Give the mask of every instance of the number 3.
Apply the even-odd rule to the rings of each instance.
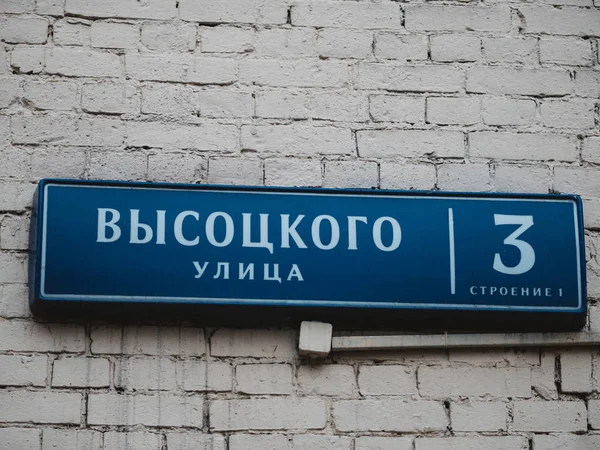
[[[518,275],[528,272],[535,265],[535,254],[534,250],[530,244],[517,238],[533,225],[533,217],[530,215],[525,216],[515,215],[494,214],[494,221],[495,225],[522,225],[503,241],[505,245],[511,245],[517,247],[520,252],[520,259],[518,264],[513,267],[507,267],[502,261],[499,253],[495,254],[493,269],[501,273],[512,275]]]

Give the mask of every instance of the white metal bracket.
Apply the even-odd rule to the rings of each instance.
[[[331,324],[319,322],[302,322],[300,329],[300,335],[299,348],[300,354],[316,358],[326,357],[331,351],[365,351],[423,349],[441,348],[445,349],[458,348],[530,347],[591,346],[600,346],[600,332],[568,332],[546,333],[518,333],[428,334],[369,335],[333,336],[333,328]]]

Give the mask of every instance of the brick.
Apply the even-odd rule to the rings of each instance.
[[[0,365],[3,369],[0,373],[0,385],[7,386],[45,386],[47,375],[47,358],[44,356],[30,356],[8,355],[0,355]]]
[[[178,370],[182,379],[181,384],[184,391],[197,391],[202,392],[206,391],[223,392],[232,390],[232,381],[233,377],[231,364],[225,362],[213,361],[206,362],[195,360],[188,360],[182,362]]]
[[[508,414],[507,403],[499,402],[492,402],[470,401],[465,403],[451,403],[450,410],[453,430],[458,431],[492,432],[505,431],[507,427],[507,422]]]
[[[436,169],[433,164],[421,163],[404,163],[382,162],[380,166],[380,185],[381,189],[425,190],[430,190],[434,189],[436,182]]]
[[[600,137],[589,137],[584,140],[582,151],[582,160],[595,163],[600,163]]]
[[[21,391],[2,391],[0,394],[0,404],[4,405],[0,412],[0,421],[5,422],[24,422],[58,424],[79,424],[82,398],[82,394],[74,393],[38,392]]]
[[[458,98],[444,97],[429,97],[427,100],[427,107],[426,114],[428,123],[443,124],[453,124],[472,125],[480,122],[481,118],[479,99],[475,97]]]
[[[15,216],[7,215],[3,217],[0,215],[0,248],[6,250],[27,250],[29,243],[29,225],[30,215],[25,215]],[[8,147],[4,149],[0,149],[0,158],[3,158],[4,163],[0,168],[0,178],[25,178],[29,176],[30,154],[25,149],[19,148]],[[24,201],[28,200],[24,197]]]
[[[54,81],[50,82],[25,82],[23,89],[23,98],[33,106],[38,109],[59,110],[71,110],[77,107],[79,103],[78,91],[76,83],[66,82],[59,82]]]
[[[298,124],[299,125],[247,126],[242,126],[241,132],[242,138],[242,149],[255,151],[261,154],[273,154],[313,156],[318,154],[335,155],[353,154],[354,150],[354,144],[350,130],[328,126],[317,126]]]
[[[133,180],[145,180],[147,171],[147,160],[146,155],[140,152],[112,152],[98,151],[91,154],[89,158],[88,173],[89,177],[93,179]]]
[[[0,167],[0,178],[9,179],[20,179],[27,178],[29,174],[29,169],[31,157],[30,153],[26,149],[15,147],[8,147],[0,148],[0,157],[4,163]],[[15,239],[7,234],[4,236],[9,242]],[[4,232],[0,230],[0,243],[2,238],[1,235]],[[5,230],[4,233],[8,233],[9,230]],[[4,247],[6,249],[13,247]]]
[[[548,450],[579,449],[583,450],[588,449],[600,448],[600,435],[584,435],[562,434],[550,434],[546,435],[533,435],[533,445],[535,450]]]
[[[238,148],[238,128],[234,125],[213,124],[183,125],[154,122],[128,122],[126,143],[130,146],[139,147],[172,148],[223,151],[231,151]]]
[[[95,358],[67,357],[55,360],[53,365],[52,386],[65,387],[108,387],[110,383],[110,368],[108,359]]]
[[[352,441],[351,437],[337,436],[317,435],[303,434],[298,434],[293,436],[292,441],[292,450],[351,450]]]
[[[579,6],[592,6],[593,0],[546,0],[546,3],[553,5],[558,5]]]
[[[226,26],[203,28],[200,29],[200,34],[201,48],[203,52],[230,53],[242,53],[251,52],[254,48],[253,44],[254,38],[254,30],[247,28],[230,27]]]
[[[175,85],[152,84],[142,87],[142,112],[169,116],[184,117],[214,117],[218,118],[229,117],[252,117],[254,108],[252,94],[248,93],[209,88],[209,89]]]
[[[350,397],[355,395],[357,390],[355,376],[353,367],[349,365],[326,364],[315,366],[300,366],[298,370],[298,383],[301,392],[307,395],[321,395],[343,397]]]
[[[103,48],[128,49],[137,49],[140,38],[140,30],[138,25],[110,22],[96,21],[91,24],[91,43],[92,47]]]
[[[316,56],[316,41],[317,35],[314,29],[304,28],[278,29],[267,29],[257,30],[256,34],[255,53],[260,56],[284,58],[310,56]]]
[[[287,364],[246,364],[236,366],[236,379],[237,387],[235,391],[248,394],[292,394],[292,367]]]
[[[148,156],[148,181],[178,182],[181,183],[198,183],[206,180],[207,176],[207,160],[202,156],[192,153],[160,153]]]
[[[27,279],[26,268],[26,259],[21,255],[4,252],[0,252],[0,282],[15,283],[25,283]]]
[[[256,115],[259,117],[288,119],[303,119],[311,117],[311,113],[310,97],[304,92],[285,90],[268,90],[257,94],[256,103]]]
[[[3,163],[0,167],[0,178],[7,179],[13,178],[14,179],[26,179],[29,175],[31,156],[30,152],[23,148],[13,147],[8,147],[0,148],[0,157]]]
[[[37,186],[32,183],[26,183],[15,181],[0,181],[0,191],[4,194],[0,199],[0,210],[5,211],[21,211],[31,206],[31,200]],[[18,282],[18,280],[7,280],[8,277],[3,277],[0,271],[0,280],[12,282]],[[5,256],[4,258],[9,258]]]
[[[574,100],[570,101],[550,100],[545,100],[541,105],[540,111],[543,124],[548,127],[578,129],[590,129],[595,127],[595,104],[588,101],[580,101]]]
[[[114,432],[110,431],[104,433],[104,444],[101,450],[118,450],[127,448],[149,450],[162,450],[162,434],[145,432]]]
[[[358,161],[326,161],[325,166],[323,187],[365,188],[376,188],[379,184],[379,170],[377,162]]]
[[[474,7],[467,6],[431,5],[410,5],[405,8],[405,26],[407,30],[414,31],[424,30],[431,31],[474,31],[497,32],[509,32],[511,24],[510,9],[506,6],[484,7],[480,6]]]
[[[6,108],[16,101],[22,95],[22,91],[21,84],[19,79],[15,77],[4,77],[0,79],[1,84],[2,82],[2,90],[0,90],[0,108]]]
[[[518,166],[511,165],[496,165],[494,174],[496,190],[500,192],[533,193],[549,193],[550,177],[548,169],[544,167]]]
[[[476,67],[468,70],[466,86],[467,92],[478,93],[503,94],[514,94],[538,96],[563,95],[570,93],[572,89],[570,77],[568,71],[545,69],[517,69],[497,67]]]
[[[8,428],[0,428],[0,442],[9,449],[17,449],[40,450],[40,435],[41,431],[33,428],[17,428],[12,427]]]
[[[35,0],[4,0],[0,5],[0,13],[26,13],[33,12],[35,4]]]
[[[431,66],[421,66],[415,67],[393,64],[371,63],[361,63],[358,67],[358,88],[363,89],[382,89],[400,92],[445,92],[450,93],[460,91],[464,84],[464,73],[455,67]]]
[[[227,448],[224,437],[220,435],[190,432],[167,432],[167,445],[172,448],[184,450],[226,450]],[[231,436],[229,449],[234,450],[231,446]]]
[[[39,14],[51,15],[56,16],[64,16],[64,0],[36,0],[36,12]]]
[[[245,59],[240,62],[240,82],[247,84],[253,84],[262,86],[287,87],[334,87],[338,88],[349,82],[349,70],[346,62],[332,60],[328,61],[298,60]]]
[[[10,55],[10,64],[12,68],[20,74],[39,73],[44,69],[46,61],[46,53],[44,47],[36,46],[15,46]]]
[[[588,400],[588,418],[589,426],[593,429],[600,429],[600,400],[594,400]],[[570,429],[566,430],[562,429],[556,431],[571,431]],[[578,424],[579,426],[579,421]]]
[[[470,349],[451,349],[449,352],[449,361],[452,363],[465,363],[470,365],[488,367],[493,366],[497,366],[499,361],[503,361],[510,366],[536,368],[540,363],[539,352],[534,348],[518,348],[510,349],[494,348],[480,349],[472,348]]]
[[[453,367],[421,367],[418,372],[419,388],[421,396],[440,398],[463,396],[480,397],[486,396],[495,397],[517,397],[526,398],[531,397],[531,370],[527,368],[489,368],[469,367],[465,368]]]
[[[145,19],[151,19],[166,20],[176,18],[176,0],[150,0],[143,2],[136,2],[116,0],[111,0],[100,2],[93,0],[66,0],[65,7],[65,12],[74,15],[87,17],[110,18]]]
[[[551,351],[549,352],[541,352],[540,357],[540,363],[539,367],[532,370],[532,390],[542,398],[547,400],[558,399],[558,393],[555,381],[556,373],[555,361],[556,355]]]
[[[199,428],[203,427],[203,398],[195,396],[191,397],[165,394],[145,395],[121,395],[110,393],[91,393],[88,399],[88,414],[87,421],[89,425],[127,425],[170,426]]]
[[[178,388],[178,384],[177,369],[175,361],[165,358],[132,357],[120,359],[115,366],[115,378],[114,382],[115,386],[129,390],[174,390]]]
[[[584,224],[587,229],[600,229],[600,198],[589,198],[583,198],[584,209],[583,207],[584,215]]]
[[[583,69],[575,71],[575,92],[577,96],[590,97],[597,99],[600,95],[600,72],[593,70],[587,70]]]
[[[369,110],[371,118],[375,121],[380,122],[395,122],[416,124],[424,122],[425,114],[425,99],[416,97],[408,97],[397,95],[371,95],[369,98]]]
[[[4,74],[8,73],[9,69],[9,67],[7,55],[4,45],[0,44],[0,74]]]
[[[374,40],[374,51],[377,58],[398,60],[407,62],[417,60],[426,60],[428,57],[428,43],[427,36],[423,35],[399,34],[387,32],[376,32]]]
[[[324,92],[310,96],[308,101],[310,112],[310,116],[314,118],[335,121],[368,121],[368,102],[367,97],[353,93],[342,93],[338,92],[334,93],[326,93]]]
[[[0,81],[2,88],[0,91],[0,108],[6,108],[17,101],[22,94],[22,90],[20,80],[15,77],[2,77]]]
[[[141,109],[142,113],[158,114],[162,116],[187,117],[199,117],[201,114],[201,104],[197,90],[189,86],[181,86],[170,84],[161,84],[154,83],[142,86],[141,93],[142,100]]]
[[[46,62],[44,71],[49,74],[53,74],[66,76],[98,78],[111,77],[117,77],[121,76],[122,72],[119,56],[115,54],[93,50],[74,48],[65,48],[55,47],[47,49],[45,57]]]
[[[28,289],[26,284],[0,284],[0,317],[7,318],[23,318],[31,316],[28,300]]]
[[[513,406],[513,422],[510,430],[519,431],[552,432],[561,432],[559,431],[572,432],[583,431],[587,429],[587,416],[585,402],[577,401],[516,401]]]
[[[140,112],[140,98],[137,90],[134,85],[129,83],[111,82],[104,81],[99,83],[85,83],[82,88],[82,108],[86,111],[93,112],[114,114],[135,113]]]
[[[543,63],[553,63],[565,65],[573,65],[584,66],[593,64],[593,58],[591,42],[589,40],[570,38],[540,38],[540,61]]]
[[[431,60],[436,61],[450,62],[454,61],[461,62],[478,61],[481,57],[481,42],[479,37],[471,35],[455,34],[444,34],[430,37],[431,53]]]
[[[255,0],[181,0],[179,4],[179,17],[183,20],[209,24],[228,23],[277,24],[282,24],[286,23],[287,13],[287,5],[278,1],[270,0],[265,1]]]
[[[55,45],[64,46],[91,46],[91,32],[89,24],[84,22],[76,22],[71,19],[63,19],[65,20],[60,20],[54,23],[53,28],[53,41]]]
[[[401,29],[401,15],[399,6],[392,3],[364,3],[360,2],[350,3],[344,3],[325,1],[318,2],[299,2],[294,4],[291,10],[291,21],[294,26],[325,27],[383,29]]]
[[[22,116],[13,116],[12,121],[12,142],[18,144],[40,144],[51,143],[55,145],[103,146],[119,146],[123,143],[124,129],[122,122],[116,119],[101,118],[79,119],[74,116],[64,114],[56,115]]]
[[[237,61],[223,58],[215,58],[173,53],[160,55],[132,54],[125,55],[125,70],[127,75],[138,80],[179,82],[203,85],[208,84],[217,84],[224,85],[234,83],[237,79]]]
[[[505,98],[483,98],[481,103],[483,120],[485,124],[490,125],[502,126],[511,125],[528,125],[536,122],[536,103],[532,100],[525,100]]]
[[[142,24],[141,31],[141,42],[147,49],[161,52],[178,51],[182,52],[187,51],[194,50],[196,46],[197,34],[197,27],[195,24],[179,23],[181,24],[147,22]]]
[[[527,438],[519,436],[470,436],[468,437],[434,438],[417,438],[415,441],[415,450],[476,450],[485,448],[487,450],[503,450],[507,449],[516,450],[527,450],[529,447]]]
[[[500,159],[525,160],[542,160],[575,161],[577,157],[576,141],[570,136],[547,133],[540,134],[499,132],[476,132],[469,134],[470,155],[474,157],[480,157]]]
[[[83,429],[53,429],[49,428],[42,431],[42,450],[58,450],[75,449],[98,450],[103,450],[102,443],[102,432]]]
[[[245,450],[250,449],[273,450],[288,450],[288,439],[286,436],[279,434],[235,434],[230,436],[229,441],[229,450]]]
[[[87,160],[87,156],[85,148],[67,147],[53,147],[46,149],[38,148],[31,155],[31,177],[35,179],[47,177],[68,178],[82,178],[86,168]]]
[[[448,423],[442,404],[434,401],[405,401],[394,399],[383,399],[381,400],[342,400],[334,402],[332,413],[335,425],[335,429],[342,432],[381,431],[416,432],[444,431]]]
[[[208,181],[211,184],[220,184],[227,185],[231,184],[248,185],[262,185],[263,173],[260,159],[222,158],[214,158],[209,160]]]
[[[563,193],[573,193],[585,196],[597,197],[600,190],[600,181],[596,169],[592,168],[570,167],[555,167],[554,174],[554,190]]]
[[[438,176],[437,187],[443,190],[456,191],[479,191],[488,192],[493,190],[493,180],[491,175],[489,166],[486,164],[444,164],[438,167]]]
[[[260,357],[283,358],[293,358],[296,354],[296,333],[290,331],[268,330],[232,329],[218,329],[212,336],[210,344],[211,352],[211,356],[236,357]]]
[[[565,393],[587,393],[592,392],[592,356],[589,350],[582,350],[570,349],[561,353],[560,359],[561,391]]]
[[[533,7],[520,7],[519,10],[524,19],[524,33],[541,33],[561,35],[596,36],[600,36],[600,10],[590,9],[566,8],[559,9],[550,7]]]
[[[0,350],[5,351],[16,351],[57,352],[83,352],[85,349],[85,344],[84,327],[77,325],[40,323],[17,320],[0,320]]]
[[[269,397],[271,398],[262,398],[223,400],[215,400],[211,402],[209,413],[211,429],[227,431],[242,430],[267,430],[320,429],[324,428],[327,421],[325,400],[316,398]]]
[[[203,330],[198,328],[179,327],[131,326],[125,328],[105,325],[92,328],[91,333],[91,352],[95,354],[136,354],[157,355],[202,356],[205,352],[205,344]]]
[[[358,381],[361,395],[410,395],[417,394],[415,371],[406,366],[394,365],[385,365],[369,366],[363,365],[359,367]]]
[[[316,159],[288,158],[271,158],[264,161],[265,185],[270,186],[321,186],[321,162]]]
[[[384,437],[366,436],[356,437],[355,444],[355,450],[413,450],[413,438],[407,437]]]
[[[41,44],[46,43],[48,34],[48,22],[45,18],[37,17],[0,16],[0,40],[9,43],[34,44]]]
[[[348,58],[363,59],[369,57],[372,51],[373,35],[368,32],[340,29],[324,29],[319,31],[316,42],[316,46],[319,56],[335,58]]]
[[[357,131],[358,150],[360,157],[379,157],[383,158],[396,156],[411,157],[429,156],[440,157],[464,157],[464,135],[460,132],[449,131],[393,130],[374,130],[372,131]]]
[[[504,63],[537,64],[538,60],[538,40],[534,38],[508,37],[490,37],[488,38],[483,38],[482,42],[485,59],[489,62]]]

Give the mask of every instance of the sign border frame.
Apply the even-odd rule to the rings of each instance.
[[[587,303],[583,214],[583,204],[580,196],[571,194],[532,194],[420,191],[291,187],[239,186],[137,182],[101,180],[42,179],[39,183],[32,214],[32,225],[30,235],[30,255],[30,286],[34,287],[29,294],[32,305],[35,299],[45,303],[60,302],[77,303],[82,302],[116,304],[139,304],[241,306],[321,308],[331,309],[342,308],[404,311],[462,311],[466,312],[487,311],[538,313],[571,313],[584,314],[587,309]],[[199,297],[95,296],[71,294],[46,295],[43,291],[45,261],[46,215],[47,209],[48,189],[53,185],[84,187],[125,188],[141,189],[197,190],[286,194],[393,197],[470,199],[493,200],[568,201],[573,203],[576,243],[579,296],[577,307],[524,307],[500,305],[432,304],[373,302],[336,302],[324,300],[280,300],[205,298]]]

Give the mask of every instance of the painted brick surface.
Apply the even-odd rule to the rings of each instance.
[[[600,360],[595,349],[558,349],[381,352],[334,356],[323,363],[301,359],[297,353],[298,330],[287,327],[264,329],[201,328],[192,323],[139,323],[117,324],[33,320],[27,304],[28,223],[33,192],[39,179],[50,177],[248,185],[509,192],[570,193],[583,196],[588,256],[588,292],[591,302],[589,330],[600,330],[600,183],[599,72],[600,4],[597,0],[555,0],[462,2],[279,0],[4,0],[0,2],[0,390],[0,446],[17,450],[93,449],[312,450],[594,449],[599,447],[600,405],[598,399]]]

